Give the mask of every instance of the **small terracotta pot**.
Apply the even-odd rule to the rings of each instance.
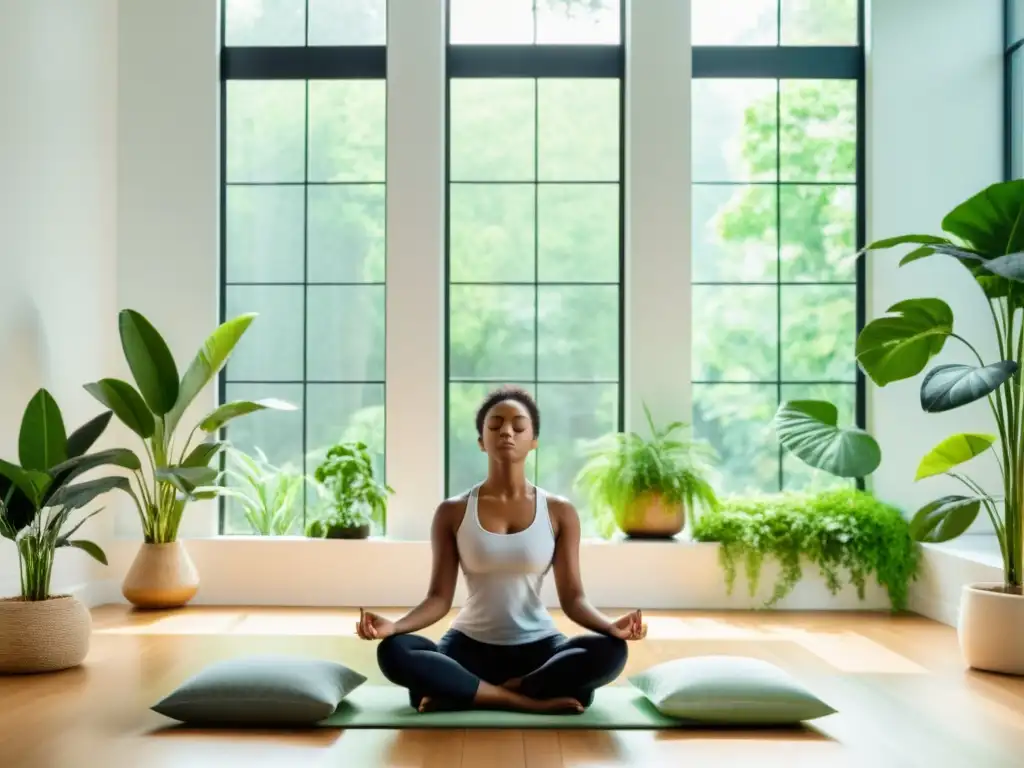
[[[1024,675],[1024,595],[1004,592],[1002,583],[976,583],[963,586],[958,625],[958,634],[962,655],[968,666],[975,669],[1014,675]]]
[[[51,672],[76,667],[82,663],[89,650],[92,625],[90,612],[81,601],[71,595],[57,595],[41,601],[27,601],[20,598],[0,599],[0,674],[17,674]]]
[[[127,600],[138,608],[153,609],[164,609],[182,607],[194,597],[199,588],[199,576],[194,564],[182,542],[176,541],[171,543],[142,545],[122,585],[122,593]]]
[[[630,538],[662,539],[673,537],[682,531],[685,523],[685,507],[681,504],[670,504],[665,502],[659,493],[645,493],[636,497],[627,509],[620,523],[623,532]]]

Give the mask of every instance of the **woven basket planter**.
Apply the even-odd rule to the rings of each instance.
[[[41,601],[27,601],[20,598],[0,599],[0,674],[19,674],[51,672],[78,666],[88,654],[92,625],[90,613],[84,604],[73,596],[61,595]]]

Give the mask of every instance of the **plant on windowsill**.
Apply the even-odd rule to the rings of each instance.
[[[947,363],[933,367],[920,382],[920,401],[923,412],[938,415],[986,399],[999,436],[973,432],[953,435],[935,446],[920,462],[915,481],[945,475],[964,485],[967,494],[944,495],[918,510],[911,523],[911,534],[920,542],[944,542],[965,533],[984,507],[1000,544],[1004,568],[1003,583],[967,584],[963,590],[958,628],[962,652],[968,665],[979,669],[1024,675],[1024,644],[1019,632],[1024,623],[1024,393],[1019,366],[1024,350],[1024,321],[1019,317],[1024,306],[1024,179],[993,184],[954,208],[942,219],[943,236],[911,234],[871,243],[864,251],[882,250],[905,244],[917,246],[900,260],[900,267],[937,254],[951,257],[964,267],[963,274],[983,295],[989,305],[999,358],[987,364],[973,344],[955,332],[953,309],[939,298],[911,298],[891,306],[887,315],[867,323],[856,341],[857,363],[878,387],[918,376],[951,339],[962,346],[978,364]],[[860,430],[838,428],[835,406],[822,400],[783,403],[775,418],[781,445],[810,466],[844,477],[865,477],[881,463],[881,449],[871,436]],[[990,452],[1002,475],[1002,494],[992,495],[960,469],[963,464]]]
[[[395,492],[391,487],[376,480],[371,456],[365,442],[355,441],[336,444],[329,449],[325,458],[315,471],[314,476],[322,493],[321,507],[307,525],[306,532],[310,538],[363,539],[369,537],[373,523],[383,528],[386,520],[387,496]]]
[[[241,507],[247,522],[255,534],[263,536],[285,536],[293,533],[301,511],[301,496],[304,483],[310,480],[304,473],[289,467],[278,467],[269,462],[264,452],[260,448],[255,449],[256,457],[239,450],[229,447],[226,452],[228,460],[224,480],[233,482],[232,486],[224,485],[220,491],[222,495],[236,500]]]
[[[575,488],[587,501],[587,507],[600,535],[608,539],[618,529],[631,538],[659,539],[672,538],[684,528],[688,508],[692,513],[697,506],[713,510],[719,501],[707,477],[713,453],[707,443],[682,435],[688,426],[678,420],[658,429],[646,404],[643,409],[651,436],[644,436],[635,432],[607,434],[595,441],[586,449],[587,461],[575,478]]]
[[[868,578],[872,576],[887,590],[894,611],[906,610],[909,585],[916,577],[918,565],[918,549],[910,534],[909,525],[898,509],[880,502],[870,494],[852,489],[837,489],[814,494],[786,493],[724,499],[718,507],[701,516],[693,526],[693,538],[698,541],[720,543],[719,555],[730,595],[734,588],[739,562],[743,562],[750,596],[754,597],[758,591],[762,566],[767,557],[779,562],[780,572],[764,608],[772,608],[790,594],[803,575],[802,563],[807,562],[819,569],[830,592],[835,595],[843,588],[845,576],[863,601]]]
[[[219,470],[210,465],[226,444],[213,437],[231,419],[265,409],[294,410],[292,405],[275,399],[228,402],[203,415],[185,436],[180,435],[184,413],[223,366],[256,315],[243,314],[222,324],[208,337],[180,379],[176,362],[162,336],[143,315],[127,308],[119,313],[119,332],[123,352],[136,385],[110,377],[85,385],[85,389],[116,415],[119,420],[142,440],[147,466],[132,469],[137,491],[134,496],[145,540],[122,585],[122,594],[135,606],[145,608],[168,608],[184,606],[198,591],[198,575],[188,554],[177,538],[182,516],[189,502],[217,497]]]
[[[10,540],[17,549],[20,578],[20,597],[0,599],[0,673],[50,672],[79,665],[88,652],[91,627],[90,611],[73,595],[51,593],[51,581],[56,551],[67,547],[78,549],[106,566],[106,556],[98,545],[88,540],[71,538],[86,521],[101,510],[94,510],[69,527],[73,513],[89,506],[95,499],[114,489],[131,492],[128,478],[116,475],[81,480],[82,475],[104,466],[136,470],[139,462],[133,453],[120,448],[87,453],[109,424],[112,414],[105,411],[68,435],[59,406],[48,391],[40,388],[29,402],[21,421],[18,445],[19,465],[0,460],[0,535]]]

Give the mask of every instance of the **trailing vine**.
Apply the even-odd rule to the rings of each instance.
[[[774,558],[780,565],[780,574],[765,607],[772,607],[787,596],[801,579],[803,561],[816,565],[833,596],[844,587],[844,578],[857,589],[858,595],[863,601],[868,578],[874,576],[887,591],[894,612],[906,609],[910,583],[916,579],[919,559],[918,545],[911,539],[908,523],[898,509],[880,501],[868,493],[852,489],[842,489],[813,494],[781,494],[723,499],[719,507],[705,512],[694,523],[693,536],[697,541],[720,543],[720,560],[729,593],[733,591],[738,573],[738,562],[743,562],[750,595],[754,597],[759,587],[762,566],[766,558]]]

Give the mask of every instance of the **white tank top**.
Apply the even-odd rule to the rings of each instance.
[[[479,520],[477,498],[479,485],[471,489],[463,519],[455,535],[461,566],[468,588],[468,599],[452,624],[452,628],[479,642],[497,645],[509,645],[531,643],[559,633],[541,598],[542,583],[553,562],[555,547],[555,537],[548,510],[546,493],[535,487],[535,514],[532,524],[522,531],[509,534],[496,534],[483,528]]]

